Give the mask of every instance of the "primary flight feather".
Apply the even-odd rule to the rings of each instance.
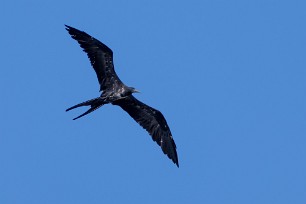
[[[138,92],[135,88],[127,86],[121,81],[114,70],[113,57],[113,53],[111,49],[101,42],[84,32],[66,25],[66,30],[68,31],[72,38],[76,40],[87,54],[92,66],[96,73],[100,86],[101,95],[98,97],[78,104],[67,109],[67,111],[83,106],[90,106],[89,110],[74,119],[75,120],[86,115],[104,105],[109,103],[120,106],[124,110],[151,135],[152,139],[161,147],[163,152],[178,166],[179,166],[175,143],[172,136],[170,129],[164,117],[161,112],[143,103],[135,98],[132,94]]]

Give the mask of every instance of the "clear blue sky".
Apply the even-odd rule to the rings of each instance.
[[[253,204],[306,204],[306,1],[276,1],[270,0],[248,1],[239,0],[199,1],[66,1],[31,1],[3,1],[0,8],[1,36],[1,49],[0,90],[1,94],[0,139],[0,204],[68,204],[133,203],[162,204],[166,203]],[[87,109],[79,109],[66,113],[65,109],[75,104],[99,96],[99,86],[94,72],[85,54],[64,28],[64,24],[71,25],[92,35],[106,44],[113,50],[116,70],[121,79],[129,86],[134,86],[142,92],[137,98],[163,112],[171,129],[178,148],[180,168],[176,167],[162,152],[143,129],[118,107],[109,105],[77,121],[71,120]]]

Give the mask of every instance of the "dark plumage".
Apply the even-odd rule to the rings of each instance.
[[[113,57],[113,51],[101,42],[82,31],[80,31],[72,27],[66,25],[66,29],[73,39],[77,40],[80,45],[87,54],[90,61],[96,73],[100,86],[101,96],[87,101],[86,101],[71,107],[66,110],[67,111],[83,106],[90,106],[89,110],[74,119],[74,120],[84,116],[104,105],[109,103],[120,106],[124,110],[151,135],[153,140],[161,147],[163,152],[178,166],[179,166],[175,143],[168,125],[164,117],[161,112],[137,100],[132,94],[138,92],[135,88],[126,86],[119,78],[114,70]]]

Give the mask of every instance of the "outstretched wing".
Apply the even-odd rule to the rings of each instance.
[[[164,117],[161,112],[137,100],[134,96],[131,95],[125,98],[116,101],[112,104],[120,106],[124,110],[138,123],[145,129],[146,129],[151,136],[153,140],[161,147],[163,152],[178,166],[179,166],[178,162],[178,158],[176,150],[176,146],[172,136],[171,132],[167,123]]]
[[[113,86],[122,85],[121,81],[118,77],[114,69],[113,58],[113,53],[111,49],[101,42],[84,32],[69,26],[65,25],[67,30],[73,39],[77,40],[80,45],[87,54],[90,60],[91,64],[95,71],[100,85],[100,91],[103,91],[107,89],[112,89]]]

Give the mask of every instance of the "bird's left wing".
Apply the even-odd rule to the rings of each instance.
[[[146,129],[151,136],[153,140],[161,147],[163,152],[179,167],[177,152],[176,151],[176,146],[174,141],[169,127],[164,117],[161,112],[137,100],[134,96],[131,95],[125,98],[116,101],[112,104],[120,106],[124,110],[138,123],[145,129]]]
[[[100,91],[107,90],[105,89],[110,89],[114,86],[122,85],[121,81],[117,75],[114,69],[113,58],[113,53],[111,49],[101,42],[93,37],[84,32],[74,28],[70,26],[65,25],[67,30],[73,39],[77,40],[80,45],[87,54],[90,60],[91,64],[95,71],[100,85]]]

